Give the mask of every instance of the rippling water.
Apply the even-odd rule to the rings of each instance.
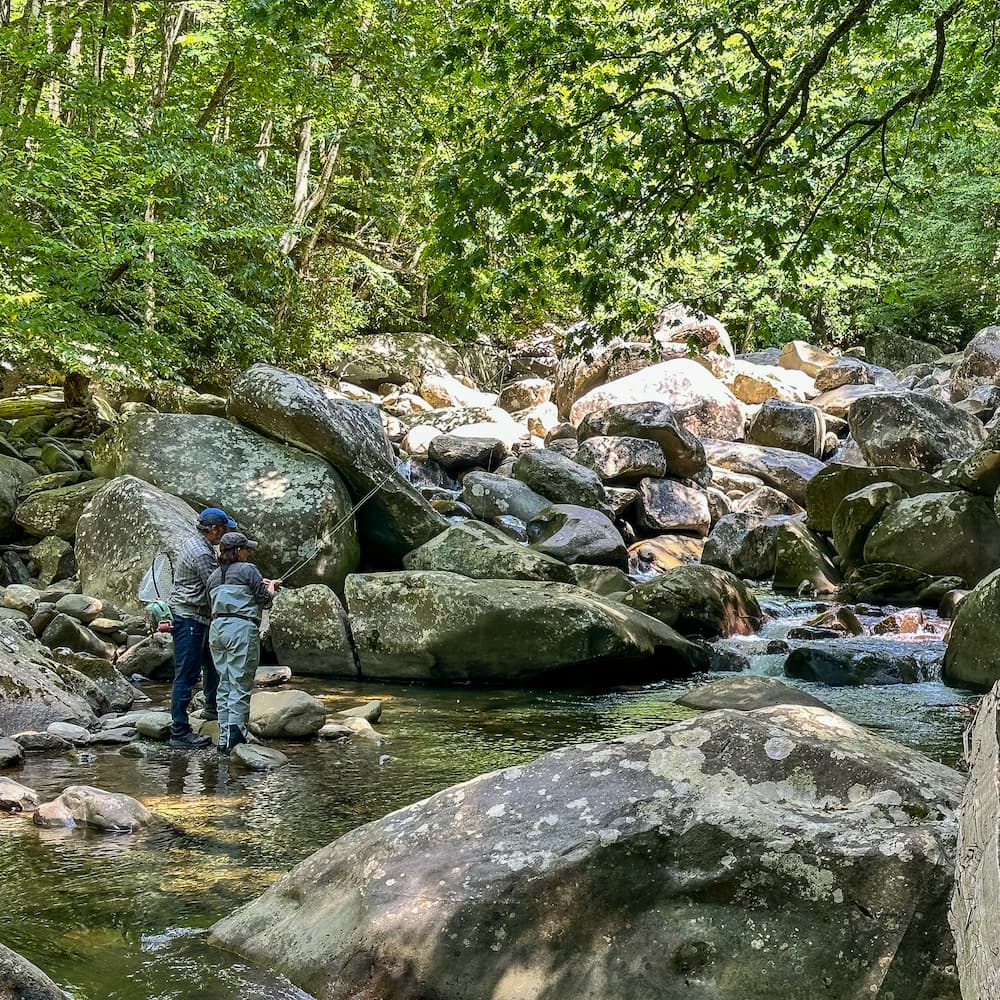
[[[289,767],[269,774],[247,774],[210,750],[187,754],[156,745],[147,758],[125,757],[113,748],[82,753],[78,759],[33,756],[15,777],[49,799],[71,783],[90,784],[138,796],[163,822],[149,834],[120,836],[38,830],[24,817],[0,815],[1,939],[44,969],[78,1000],[290,1000],[307,996],[285,981],[207,945],[202,932],[218,918],[262,891],[275,877],[342,833],[449,785],[485,771],[525,761],[554,747],[651,729],[689,716],[672,701],[688,681],[607,692],[438,689],[402,686],[301,684],[324,700],[331,712],[377,697],[383,701],[382,746],[355,741],[283,747],[292,759]],[[875,688],[831,689],[802,683],[842,714],[954,765],[959,760],[968,696],[934,683]],[[756,672],[779,674],[783,657],[759,655],[760,640],[745,643]],[[802,615],[770,623],[768,635],[777,636]],[[167,692],[153,689],[154,701]]]

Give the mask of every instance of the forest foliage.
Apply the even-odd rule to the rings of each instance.
[[[369,333],[418,328],[452,339],[513,336],[547,319],[592,318],[604,334],[634,327],[659,305],[679,298],[723,317],[744,347],[804,336],[847,343],[886,329],[951,347],[999,315],[1000,189],[996,108],[998,10],[987,0],[926,3],[824,0],[651,3],[638,0],[183,0],[0,0],[0,356],[13,361],[39,357],[59,367],[157,374],[180,370],[222,370],[259,358],[311,369],[332,367],[345,344]]]

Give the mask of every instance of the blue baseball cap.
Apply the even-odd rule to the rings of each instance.
[[[238,527],[237,522],[231,519],[226,512],[218,508],[205,508],[198,516],[198,524],[203,527],[224,526],[231,529]]]

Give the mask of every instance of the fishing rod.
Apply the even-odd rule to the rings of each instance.
[[[397,472],[395,465],[380,482],[355,504],[347,514],[330,529],[321,536],[315,540],[315,548],[309,556],[301,558],[291,565],[278,579],[283,583],[288,581],[289,577],[300,571],[314,559],[318,556],[325,542],[330,541],[335,534],[354,517],[361,507],[379,491]]]

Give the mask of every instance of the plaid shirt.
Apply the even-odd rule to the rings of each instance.
[[[207,585],[208,578],[219,565],[214,549],[201,533],[183,542],[178,551],[170,600],[173,613],[179,617],[192,617],[207,624],[210,620],[210,601]]]

